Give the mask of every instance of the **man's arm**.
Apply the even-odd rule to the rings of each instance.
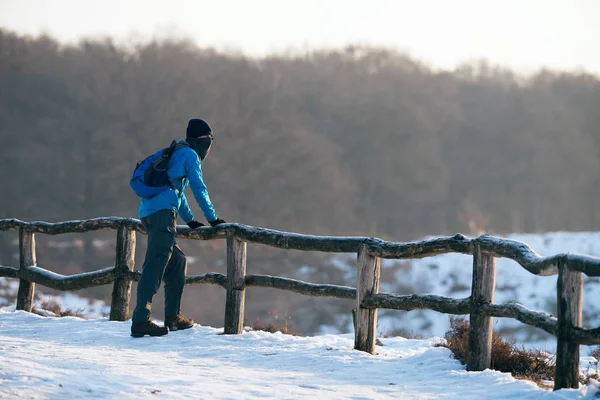
[[[186,152],[185,167],[192,191],[195,198],[207,221],[214,221],[218,219],[215,211],[210,199],[207,188],[203,181],[201,167],[199,159],[195,152],[191,151]]]
[[[190,208],[185,195],[183,192],[181,195],[181,200],[178,212],[182,220],[187,224],[194,219],[194,216]]]

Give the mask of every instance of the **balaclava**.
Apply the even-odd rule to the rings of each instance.
[[[196,152],[201,160],[204,160],[208,154],[213,140],[212,130],[208,123],[201,119],[191,119],[188,123],[186,131],[186,141]]]

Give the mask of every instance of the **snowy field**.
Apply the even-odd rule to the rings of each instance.
[[[472,276],[472,256],[452,253],[422,259],[402,261],[394,260],[382,260],[381,291],[400,294],[421,293],[431,293],[456,298],[464,298],[470,296]],[[533,310],[546,312],[556,316],[556,286],[557,276],[543,277],[532,274],[510,259],[496,258],[496,287],[494,303],[499,304],[513,302],[517,302]],[[575,253],[600,257],[600,232],[551,232],[542,234],[514,234],[506,236],[506,238],[526,243],[541,256],[550,256],[562,253]],[[447,315],[432,311],[422,310],[411,311],[379,310],[379,328],[381,332],[401,330],[407,332],[413,332],[425,336],[443,336],[449,328],[449,319]],[[516,320],[494,318],[494,329],[528,347],[553,352],[555,351],[556,339],[540,329],[529,327]],[[600,327],[600,278],[590,278],[584,275],[583,302],[584,327]],[[345,273],[347,282],[353,286],[356,279],[356,256],[339,255],[334,257],[334,265]],[[321,330],[324,334],[339,331],[351,332],[352,327],[351,318],[345,314],[339,316],[336,326],[323,326]],[[582,346],[582,354],[589,354],[590,346]]]
[[[61,310],[67,310],[80,313],[89,319],[94,318],[107,317],[110,313],[110,305],[101,300],[82,297],[76,293],[70,292],[63,292],[58,295],[52,295],[43,293],[45,288],[38,284],[35,289],[34,310],[43,315],[48,316],[57,316],[51,312],[40,308],[44,302],[53,302],[60,306]],[[19,280],[15,279],[0,278],[0,306],[11,305],[14,310],[19,284]]]
[[[347,311],[338,315],[339,321],[335,326],[323,326],[322,335],[314,337],[298,337],[262,332],[247,332],[238,336],[222,336],[222,330],[198,325],[190,330],[172,333],[162,338],[133,339],[129,335],[130,322],[110,322],[106,318],[110,309],[104,302],[80,297],[72,293],[53,296],[37,291],[36,309],[47,317],[14,311],[14,300],[19,280],[0,278],[0,304],[11,304],[0,310],[0,399],[146,398],[243,399],[250,398],[399,399],[557,399],[600,398],[597,382],[577,390],[564,390],[557,392],[541,389],[531,382],[515,380],[509,374],[492,371],[469,372],[443,348],[435,347],[448,328],[448,316],[430,311],[402,311],[380,310],[379,335],[398,330],[420,333],[429,339],[409,340],[400,337],[383,338],[375,356],[353,350],[353,334],[338,334],[352,331]],[[454,297],[467,297],[470,293],[472,257],[463,255],[450,254],[410,261],[383,260],[381,290],[394,293],[433,293]],[[532,309],[555,313],[556,277],[536,277],[510,260],[497,259],[496,303],[516,301]],[[539,235],[510,235],[509,238],[526,242],[543,257],[568,251],[600,257],[600,232],[558,232]],[[526,345],[553,352],[556,340],[535,328],[528,328],[511,319],[494,319],[494,326]],[[584,278],[584,326],[600,327],[600,278]],[[344,271],[349,286],[355,286],[356,255],[334,257],[332,265]],[[89,320],[72,317],[52,318],[53,314],[39,309],[43,301],[55,301],[64,309],[83,312]],[[589,346],[581,346],[581,373],[586,374],[596,370]]]
[[[193,329],[171,333],[165,337],[134,339],[129,336],[130,322],[111,322],[104,318],[87,320],[74,317],[52,318],[0,308],[0,399],[77,399],[81,398],[122,399],[132,398],[255,399],[439,399],[565,399],[594,398],[599,392],[597,386],[589,385],[576,390],[562,390],[557,392],[541,389],[531,382],[515,380],[509,374],[491,371],[467,372],[462,365],[451,357],[449,350],[433,346],[442,339],[408,340],[401,337],[382,339],[384,346],[377,346],[377,356],[353,350],[352,335],[326,335],[314,337],[299,337],[261,332],[246,332],[241,335],[219,335],[223,330],[196,325]],[[582,368],[586,367],[590,357],[582,357]]]

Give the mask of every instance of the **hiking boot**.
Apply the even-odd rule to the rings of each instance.
[[[194,321],[190,319],[186,318],[181,315],[178,315],[174,317],[165,317],[164,326],[172,331],[188,329],[194,326]]]
[[[142,337],[146,335],[153,336],[161,336],[165,335],[169,333],[169,329],[166,327],[162,327],[158,325],[151,321],[140,323],[132,322],[131,331],[131,337]]]

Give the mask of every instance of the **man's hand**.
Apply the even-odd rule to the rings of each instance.
[[[222,224],[226,222],[222,219],[218,218],[217,219],[213,221],[209,221],[210,225],[213,227]]]
[[[200,227],[204,226],[204,224],[199,222],[195,220],[193,220],[187,223],[187,225],[192,229],[196,229]]]

